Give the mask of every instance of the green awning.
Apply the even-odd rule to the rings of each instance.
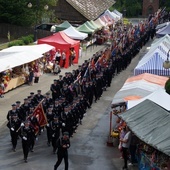
[[[70,27],[71,26],[73,26],[67,21],[65,21],[61,24],[56,26],[56,32],[58,32],[66,29]]]
[[[89,22],[98,29],[100,30],[103,26],[97,24],[92,20]]]
[[[93,34],[95,30],[90,28],[84,23],[85,24],[80,25],[77,29],[78,31],[89,34]]]
[[[91,21],[86,21],[85,24],[91,29],[95,30],[95,31],[99,29],[90,22]]]

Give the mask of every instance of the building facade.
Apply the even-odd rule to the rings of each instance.
[[[150,14],[154,14],[156,11],[157,13],[157,11],[159,8],[159,0],[143,0],[143,9],[142,13],[143,17],[146,17]]]

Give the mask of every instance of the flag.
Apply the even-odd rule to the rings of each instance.
[[[91,61],[91,64],[90,64],[92,68],[95,68],[95,64],[94,57]]]
[[[36,117],[39,123],[40,127],[42,127],[46,125],[48,123],[47,120],[46,116],[43,109],[43,105],[42,104],[43,100],[42,100],[35,109],[33,115],[34,116]],[[35,133],[37,134],[39,130],[38,126],[37,126],[35,127],[34,127],[36,132]]]
[[[81,76],[81,72],[79,72],[79,74],[77,76],[76,80],[73,82],[75,83],[80,80]]]
[[[89,66],[88,66],[84,74],[83,78],[88,78],[90,76],[89,71]]]

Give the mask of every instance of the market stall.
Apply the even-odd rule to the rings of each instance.
[[[168,44],[164,41],[158,45],[154,46],[150,49],[148,53],[147,52],[139,62],[135,68],[134,71],[134,75],[136,75],[144,73],[149,73],[157,75],[167,76],[170,75],[170,71],[169,69],[165,69],[163,66],[164,61],[167,59],[167,54],[169,50]]]
[[[106,26],[105,22],[104,22],[99,18],[94,21],[94,22],[102,27],[106,27]]]
[[[117,10],[115,8],[112,12],[112,13],[117,15],[121,17],[120,18],[124,17],[122,16],[124,15]]]
[[[95,26],[98,30],[101,30],[103,26],[95,23],[92,19],[90,22],[90,23]]]
[[[92,34],[96,31],[95,30],[90,28],[84,23],[85,24],[80,25],[77,29],[78,31],[92,35],[90,34]]]
[[[169,103],[170,99],[170,95],[164,91],[166,90],[161,88],[159,89],[147,96],[141,99],[137,100],[129,100],[127,103],[127,110],[132,108],[145,100],[148,99],[153,102],[166,109],[166,110],[170,111],[170,107]],[[164,100],[159,100],[162,99]]]
[[[55,28],[55,32],[63,31],[64,30],[70,27],[71,26],[73,26],[67,21],[65,21],[59,25],[56,25]]]
[[[98,29],[98,27],[94,25],[89,21],[86,21],[85,23],[88,27],[96,32]]]
[[[127,79],[122,87],[115,95],[113,99],[111,104],[112,110],[111,114],[115,115],[117,120],[116,128],[114,127],[111,128],[111,132],[110,132],[113,137],[118,136],[120,131],[124,125],[124,123],[122,127],[122,121],[120,121],[119,114],[122,113],[132,107],[149,98],[158,104],[158,103],[166,108],[168,108],[167,104],[168,103],[163,101],[165,100],[159,101],[159,99],[166,96],[165,101],[167,98],[167,94],[165,94],[164,89],[165,84],[168,79],[168,77],[159,76],[152,74],[144,73],[144,74],[133,76]],[[162,94],[162,97],[158,96]],[[112,123],[112,120],[109,121]],[[169,101],[169,100],[170,99],[166,100]]]
[[[118,15],[114,13],[109,11],[110,10],[106,10],[103,14],[102,16],[105,16],[108,21],[109,19],[109,22],[114,23],[112,22],[116,22],[122,18]]]
[[[160,76],[152,74],[146,73],[142,74],[136,76],[133,76],[127,79],[124,84],[121,88],[115,95],[112,101],[112,105],[114,105],[118,103],[130,101],[128,100],[137,100],[145,97],[160,89],[164,89],[165,84],[168,79],[168,77]]]
[[[168,169],[170,157],[170,132],[169,134],[170,126],[170,113],[164,108],[147,99],[142,102],[131,109],[130,109],[119,115],[126,123],[130,128],[135,135],[143,142],[144,142],[145,147],[139,148],[140,152],[139,154],[138,152],[138,158],[139,169],[141,170],[145,170],[149,169],[154,168],[159,170],[166,167]],[[139,147],[141,147],[140,144]]]
[[[88,36],[88,34],[86,33],[79,32],[77,29],[72,26],[70,26],[70,27],[64,30],[63,32],[69,37],[76,40],[83,40],[87,38]]]
[[[66,53],[66,57],[65,66],[63,67],[68,68],[69,66],[70,49],[70,48],[74,48],[74,49],[76,53],[76,54],[75,58],[73,62],[76,63],[78,63],[79,54],[80,42],[72,39],[67,36],[63,31],[56,33],[51,36],[46,37],[41,39],[38,39],[38,44],[48,44],[53,46],[57,49],[60,49],[61,52],[65,51],[64,52]]]
[[[166,34],[170,35],[170,24],[166,24],[168,25],[160,29],[156,32],[156,36],[159,37],[165,36]]]
[[[29,73],[29,69],[35,67],[36,64],[40,65],[41,63],[42,69],[45,64],[46,54],[47,53],[55,48],[54,47],[46,44],[42,45],[38,45],[22,46],[15,46],[5,49],[0,52],[0,83],[3,83],[4,87],[5,87],[4,92],[5,93],[27,82],[27,80]],[[42,72],[44,71],[42,70],[38,70]]]

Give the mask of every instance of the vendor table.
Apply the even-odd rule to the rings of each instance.
[[[13,78],[10,80],[6,88],[5,89],[4,93],[5,93],[21,85],[25,83],[25,78],[22,77],[24,76],[18,76],[20,77]]]

